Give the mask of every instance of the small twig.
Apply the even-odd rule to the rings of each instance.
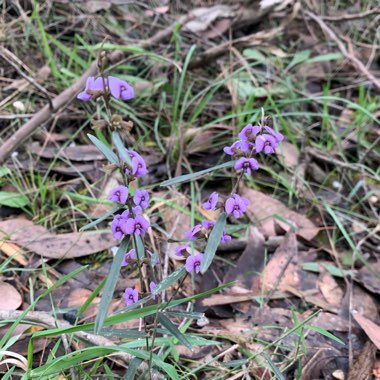
[[[3,47],[0,46],[0,56],[13,67],[15,68],[18,73],[41,92],[43,93],[49,103],[50,109],[52,112],[54,111],[53,104],[52,100],[46,89],[40,85],[37,81],[25,73],[24,72],[13,60],[8,57],[7,51],[8,50]]]
[[[355,14],[346,14],[338,16],[321,16],[321,19],[325,21],[343,22],[348,21],[365,18],[373,15],[380,14],[380,8],[375,8],[364,12]]]
[[[333,30],[323,21],[321,17],[309,11],[304,11],[305,15],[307,16],[317,23],[324,32],[328,35],[330,39],[334,41],[337,45],[342,54],[349,60],[350,60],[355,67],[359,71],[369,79],[376,87],[376,88],[380,90],[380,80],[375,77],[357,57],[352,53],[348,51],[346,47],[343,43],[337,36]]]

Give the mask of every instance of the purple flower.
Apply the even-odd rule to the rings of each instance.
[[[150,291],[153,294],[157,286],[155,282],[151,281],[149,285]],[[153,295],[153,299],[156,299],[156,295]]]
[[[129,194],[128,187],[120,185],[112,189],[109,196],[109,200],[113,201],[114,202],[118,202],[124,204],[126,203]]]
[[[140,206],[136,206],[133,208],[133,212],[135,216],[140,215],[142,211],[142,208]]]
[[[258,162],[256,159],[252,158],[243,158],[245,157],[241,158],[236,162],[234,168],[236,169],[234,170],[239,170],[243,169],[244,171],[245,172],[250,175],[252,174],[252,170],[258,170],[259,166]]]
[[[189,256],[186,260],[186,264],[185,265],[186,271],[190,273],[193,271],[195,271],[195,273],[199,273],[200,269],[200,266],[203,259],[203,254],[200,253],[193,256]]]
[[[238,135],[240,139],[240,140],[249,141],[254,141],[256,135],[261,131],[261,127],[259,126],[252,126],[252,124],[248,124],[248,125],[244,127]]]
[[[133,98],[134,96],[134,89],[125,81],[115,77],[109,75],[108,80],[108,85],[110,92],[113,97],[117,99],[128,100]]]
[[[266,154],[270,154],[274,153],[276,148],[278,147],[278,144],[275,137],[271,135],[267,134],[262,134],[256,138],[255,145],[256,143],[256,152],[258,153],[262,151]]]
[[[89,77],[86,82],[86,86],[84,90],[77,95],[77,98],[83,101],[89,101],[93,96],[94,95],[90,92],[97,91],[102,92],[104,91],[104,87],[103,78],[99,76],[96,80],[94,77]],[[107,81],[105,80],[105,81],[107,85]]]
[[[138,300],[138,290],[134,288],[126,288],[124,295],[124,299],[126,303],[128,306],[133,304],[137,302]]]
[[[121,215],[120,215],[122,219],[127,220],[129,218],[130,212],[127,208],[125,211],[123,211]]]
[[[241,140],[237,140],[239,141],[235,141],[230,147],[224,147],[224,149],[223,149],[226,154],[233,156],[240,153],[246,153],[252,148],[253,144],[249,143],[251,142]]]
[[[132,150],[127,150],[127,152],[130,156],[132,161],[132,173],[136,178],[146,175],[148,172],[145,161],[144,160],[138,153]],[[131,172],[130,168],[126,168],[125,171],[126,174],[130,176]]]
[[[177,248],[176,246],[175,253],[178,257],[179,256],[183,257],[184,255],[183,253],[184,251],[188,253],[189,243],[186,243],[188,244],[178,246]]]
[[[264,129],[271,135],[275,138],[277,142],[281,142],[284,138],[284,137],[281,133],[277,132],[268,126],[264,126]]]
[[[228,198],[225,205],[225,210],[228,215],[232,214],[236,218],[242,217],[247,209],[247,207],[249,203],[248,199],[241,197],[237,194],[233,194],[232,197]]]
[[[143,235],[149,227],[150,226],[149,222],[142,216],[138,215],[134,218],[129,218],[126,222],[122,227],[125,234],[128,235],[135,233],[137,235]]]
[[[226,229],[224,228],[222,237],[221,238],[221,242],[222,244],[228,242],[226,241],[230,241],[232,238],[229,234],[228,236]]]
[[[202,204],[203,209],[208,210],[214,210],[216,206],[219,196],[217,192],[213,192],[209,197],[207,201],[206,202]]]
[[[121,265],[122,267],[127,266],[129,265],[131,260],[135,259],[136,256],[135,249],[131,249],[128,253],[125,254],[123,261]]]
[[[124,217],[123,219],[122,215],[118,214],[117,216],[116,214],[111,224],[111,230],[115,239],[121,239],[124,233],[123,230],[123,225],[125,222]]]
[[[189,239],[189,240],[193,240],[197,238],[197,233],[198,235],[201,230],[202,226],[201,224],[197,224],[189,231],[185,232],[185,237]]]
[[[204,219],[201,223],[203,227],[207,230],[211,230],[214,225],[215,225],[215,221],[205,220]]]
[[[145,190],[136,190],[134,195],[133,198],[134,203],[142,208],[147,208],[149,205],[149,193]]]

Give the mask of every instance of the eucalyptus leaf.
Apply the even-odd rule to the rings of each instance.
[[[84,231],[93,227],[105,220],[116,212],[123,208],[123,206],[122,205],[118,205],[108,211],[103,215],[99,218],[87,224],[79,229],[80,232]]]
[[[91,134],[87,134],[88,137],[91,141],[98,149],[107,159],[110,163],[117,165],[119,165],[119,161],[117,156],[110,148],[97,138]]]
[[[210,234],[205,250],[203,259],[200,266],[200,270],[202,274],[208,269],[212,262],[216,251],[220,243],[223,234],[223,230],[225,226],[227,216],[226,213],[222,213],[219,217],[214,226]]]
[[[118,279],[121,266],[124,256],[128,248],[129,242],[129,237],[124,237],[118,249],[114,258],[106,281],[101,299],[99,306],[99,310],[96,316],[95,325],[95,334],[99,334],[103,326],[105,320],[107,316],[108,309],[113,296],[116,285]]]
[[[235,161],[231,161],[215,166],[214,167],[206,169],[193,173],[187,174],[167,180],[161,183],[160,186],[168,186],[185,182],[190,181],[196,178],[200,177],[216,170],[233,167],[235,163]]]
[[[179,331],[178,327],[171,322],[167,316],[161,313],[160,313],[158,317],[160,323],[174,336],[184,345],[189,349],[192,350],[192,346],[188,340],[187,340],[186,336]]]

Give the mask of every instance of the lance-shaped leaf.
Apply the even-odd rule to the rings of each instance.
[[[112,131],[112,141],[116,148],[119,154],[120,158],[124,161],[130,166],[132,166],[132,163],[130,155],[127,152],[127,150],[123,143],[123,142],[120,135],[118,131],[114,131],[113,133]]]
[[[157,295],[180,279],[184,274],[185,276],[186,271],[185,267],[182,267],[173,272],[161,282],[159,283],[152,293],[154,294],[152,295]]]
[[[119,161],[117,155],[106,145],[101,141],[94,136],[90,134],[86,134],[91,141],[107,159],[110,163],[117,165],[119,165]]]
[[[188,340],[187,340],[186,336],[179,331],[178,327],[171,322],[165,315],[160,313],[158,317],[159,321],[162,325],[164,327],[174,336],[184,345],[189,349],[192,350],[192,346]]]
[[[232,167],[234,166],[235,162],[236,161],[229,161],[229,162],[214,166],[214,167],[193,173],[187,174],[167,180],[161,183],[160,186],[168,186],[185,182],[189,181],[207,174],[216,170],[221,169]]]
[[[201,263],[200,269],[201,273],[205,273],[211,264],[215,255],[215,253],[220,243],[223,234],[223,230],[225,226],[226,218],[226,213],[222,213],[219,217],[214,226],[210,234],[205,250],[203,259]]]
[[[145,252],[144,245],[142,241],[141,236],[135,235],[134,236],[134,240],[136,253],[139,260],[140,258],[140,260],[145,257]]]
[[[129,237],[124,237],[122,241],[120,246],[117,251],[110,269],[101,299],[99,306],[99,310],[95,322],[95,334],[99,334],[103,326],[105,320],[107,316],[108,309],[113,296],[116,285],[118,279],[121,266],[124,256],[128,248],[129,242]]]
[[[80,232],[84,231],[93,227],[105,220],[123,207],[122,205],[117,205],[119,206],[116,206],[107,212],[99,218],[87,224],[79,229]]]

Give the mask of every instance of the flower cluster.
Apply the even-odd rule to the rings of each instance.
[[[259,162],[254,158],[252,158],[252,154],[263,152],[266,154],[273,154],[278,145],[284,138],[282,134],[277,132],[267,125],[262,126],[249,124],[242,129],[242,130],[239,134],[239,140],[235,141],[232,145],[224,148],[224,152],[229,155],[239,158],[234,165],[235,170],[242,170],[249,175],[252,175],[252,171],[255,171],[259,169]]]
[[[92,99],[95,99],[100,96],[108,96],[110,95],[116,99],[129,100],[134,97],[134,88],[125,81],[115,77],[109,76],[105,78],[101,76],[95,79],[95,77],[90,77],[87,79],[86,86],[84,90],[78,94],[77,98],[83,101],[88,101]]]

